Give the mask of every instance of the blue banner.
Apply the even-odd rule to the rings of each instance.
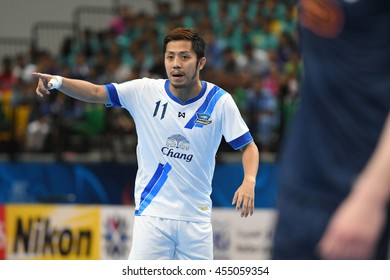
[[[49,163],[0,163],[0,203],[66,203],[89,204],[133,204],[133,192],[137,166],[133,164],[100,163],[92,164]],[[215,171],[212,198],[214,207],[232,207],[231,203],[234,193],[241,183],[243,176],[242,164],[217,164]],[[277,200],[276,177],[276,164],[261,164],[257,179],[255,205],[260,208],[275,208]]]

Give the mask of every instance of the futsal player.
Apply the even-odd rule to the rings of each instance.
[[[259,161],[259,153],[248,128],[230,94],[218,86],[200,79],[200,72],[206,63],[205,52],[205,40],[192,28],[178,28],[171,31],[165,38],[163,47],[165,67],[168,79],[155,79],[143,78],[118,84],[96,85],[85,81],[39,73],[33,75],[39,79],[36,91],[39,96],[49,93],[54,87],[69,96],[87,102],[100,103],[121,107],[129,111],[135,122],[138,140],[137,151],[138,169],[135,185],[135,217],[132,247],[129,258],[138,260],[157,259],[213,259],[213,237],[210,219],[212,207],[210,196],[212,189],[211,183],[215,166],[215,156],[223,136],[234,149],[242,151],[242,160],[244,171],[244,177],[232,200],[243,218],[254,213],[254,190]]]
[[[304,63],[303,89],[301,93],[301,107],[296,118],[295,123],[283,152],[280,174],[280,199],[279,218],[275,234],[273,259],[386,259],[389,255],[390,153],[390,0],[301,0],[299,8],[300,38]]]

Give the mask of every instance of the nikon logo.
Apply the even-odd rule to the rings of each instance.
[[[57,228],[51,225],[50,219],[28,219],[27,223],[23,224],[22,218],[18,218],[16,228],[16,235],[13,246],[13,253],[22,253],[40,255],[59,255],[66,256],[72,254],[78,256],[82,255],[87,256],[91,254],[92,233],[91,230],[75,230],[67,227],[61,228]]]

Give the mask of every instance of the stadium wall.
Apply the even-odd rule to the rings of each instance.
[[[144,11],[148,13],[155,13],[154,0],[119,0],[115,1],[111,0],[68,0],[64,1],[54,0],[36,0],[32,1],[18,0],[1,0],[0,19],[0,37],[18,37],[29,38],[32,25],[39,21],[49,21],[72,22],[72,15],[75,9],[80,6],[89,6],[112,7],[115,3],[122,4],[127,4],[133,8],[135,12]],[[165,0],[172,3],[172,11],[177,12],[181,7],[181,0]]]

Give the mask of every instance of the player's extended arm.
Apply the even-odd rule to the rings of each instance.
[[[379,141],[372,156],[363,171],[360,175],[347,199],[342,203],[333,216],[321,241],[318,247],[320,256],[327,259],[368,259],[372,258],[384,226],[386,218],[386,208],[390,198],[390,113],[389,113]]]
[[[254,211],[254,192],[259,162],[259,155],[258,148],[253,141],[242,149],[242,160],[244,172],[244,178],[242,183],[235,193],[233,198],[232,205],[236,204],[236,208],[238,211],[241,207],[241,217],[246,217],[249,215],[253,215]]]
[[[89,82],[81,80],[65,78],[63,77],[40,73],[33,73],[32,76],[39,78],[38,84],[36,92],[39,96],[43,97],[43,94],[50,94],[50,90],[55,88],[69,96],[82,101],[93,103],[98,103],[109,104],[110,102],[108,98],[107,93],[104,87],[105,86],[93,84]]]

